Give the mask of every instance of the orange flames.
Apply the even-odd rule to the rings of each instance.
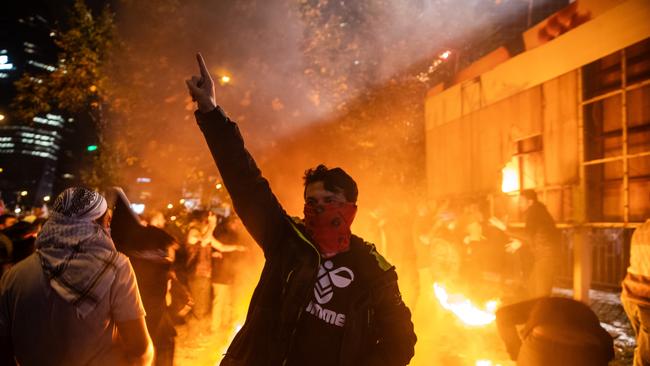
[[[507,193],[517,191],[520,189],[519,174],[519,170],[516,163],[513,161],[507,163],[505,167],[502,170],[502,192]]]
[[[465,324],[469,326],[484,326],[493,322],[496,318],[496,312],[498,304],[498,300],[491,300],[486,302],[483,308],[478,307],[471,302],[468,298],[460,294],[448,294],[445,288],[437,283],[434,283],[434,292],[438,300],[443,307],[453,313]],[[480,364],[481,366],[490,364]]]

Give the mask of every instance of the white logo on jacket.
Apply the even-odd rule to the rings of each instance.
[[[314,294],[317,301],[321,305],[329,302],[333,297],[334,291],[334,287],[340,288],[344,288],[350,285],[354,279],[354,274],[348,267],[341,267],[332,270],[334,264],[330,261],[326,261],[319,267],[318,277],[314,289]]]
[[[334,288],[344,288],[349,286],[354,280],[354,274],[348,267],[341,267],[334,269],[332,261],[326,261],[319,267],[318,277],[314,289],[314,295],[317,303],[310,301],[307,307],[306,311],[327,323],[340,327],[344,326],[345,322],[345,314],[336,312],[325,308],[321,305],[328,303],[334,297]]]

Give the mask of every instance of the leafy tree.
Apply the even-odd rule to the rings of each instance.
[[[90,169],[81,172],[84,183],[97,187],[108,184],[115,184],[119,182],[119,169],[115,169],[125,149],[121,146],[109,146],[104,138],[104,132],[107,120],[105,114],[110,96],[107,87],[106,60],[114,44],[114,15],[107,6],[96,17],[82,0],[75,0],[63,27],[55,33],[55,44],[59,50],[57,67],[53,72],[36,74],[26,73],[15,83],[17,93],[12,103],[12,107],[19,118],[24,121],[32,121],[34,116],[54,110],[64,111],[72,115],[84,116],[93,123],[93,129],[98,133],[99,153],[94,156],[94,161]]]
[[[112,11],[107,7],[97,16],[93,16],[83,0],[75,0],[69,16],[67,26],[56,34],[55,43],[60,51],[58,57],[58,67],[50,73],[34,75],[26,72],[16,83],[17,95],[12,105],[21,118],[31,120],[35,115],[57,109],[72,113],[77,113],[90,110],[95,122],[100,123],[101,109],[106,100],[107,95],[105,92],[106,76],[103,72],[104,63],[113,41],[114,28]]]

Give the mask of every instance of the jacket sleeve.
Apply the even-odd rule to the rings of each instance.
[[[374,327],[378,337],[378,341],[373,352],[369,352],[364,366],[403,366],[408,364],[414,355],[414,347],[417,339],[411,319],[410,311],[402,299],[399,289],[395,273],[392,269],[387,275],[391,277],[390,281],[373,290],[372,298],[374,313]]]
[[[279,238],[287,227],[286,214],[271,190],[268,181],[263,177],[254,160],[245,147],[243,139],[236,124],[225,115],[222,109],[218,107],[207,113],[195,112],[195,116],[206,141],[226,187],[232,199],[235,210],[252,236],[261,247],[267,257],[276,250],[272,246],[279,242]]]

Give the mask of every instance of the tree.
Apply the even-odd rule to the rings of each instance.
[[[107,97],[105,92],[106,76],[102,71],[108,53],[112,45],[114,32],[113,15],[107,6],[96,18],[82,0],[75,0],[66,27],[55,34],[55,44],[59,48],[58,67],[50,73],[35,75],[26,73],[16,82],[17,94],[12,105],[18,115],[26,120],[31,120],[35,115],[57,109],[72,113],[92,111],[91,115],[96,123],[101,123],[101,108]]]
[[[106,120],[104,113],[111,95],[106,87],[108,77],[105,70],[107,56],[114,45],[114,16],[108,6],[103,9],[98,16],[94,16],[83,0],[75,0],[65,25],[55,33],[55,44],[59,50],[57,67],[53,72],[37,74],[26,73],[15,83],[17,94],[11,105],[17,117],[30,124],[34,116],[54,110],[64,111],[70,114],[87,116],[98,135],[99,153],[94,155],[94,162],[90,169],[81,173],[85,183],[96,187],[119,182],[119,171],[115,167],[124,151],[120,146],[108,146],[104,138]]]

